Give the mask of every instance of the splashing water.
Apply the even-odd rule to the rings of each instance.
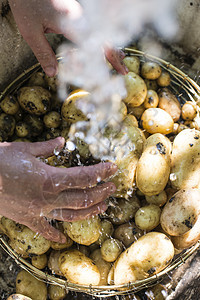
[[[120,102],[126,94],[123,77],[124,76],[118,75],[111,76],[109,67],[104,58],[102,47],[115,47],[124,46],[141,33],[144,25],[151,23],[162,36],[168,38],[175,33],[176,23],[172,13],[177,2],[173,0],[163,0],[160,6],[160,0],[82,0],[80,2],[83,8],[84,15],[78,19],[74,20],[66,19],[61,19],[61,26],[66,29],[66,34],[70,34],[77,47],[76,51],[71,44],[63,45],[60,50],[63,57],[63,62],[60,68],[59,76],[60,94],[61,98],[66,98],[66,85],[71,84],[82,88],[90,92],[91,96],[88,102],[82,100],[78,104],[79,107],[89,119],[89,121],[81,122],[81,125],[77,123],[73,124],[73,135],[69,136],[73,142],[74,134],[82,134],[84,140],[90,147],[97,158],[106,159],[115,156],[117,150],[103,134],[103,128],[109,124],[115,127],[119,127],[121,123],[121,119],[119,113]],[[124,150],[127,143],[128,145],[128,138],[126,137],[124,143]],[[83,135],[83,128],[87,129]]]

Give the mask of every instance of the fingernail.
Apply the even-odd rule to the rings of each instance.
[[[49,67],[45,67],[44,70],[47,76],[52,77],[56,75],[57,71],[57,69],[56,68],[52,66],[47,66]]]

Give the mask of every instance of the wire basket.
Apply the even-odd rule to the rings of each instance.
[[[38,269],[31,264],[14,251],[8,244],[6,236],[0,235],[0,246],[14,259],[17,264],[38,279],[50,284],[59,286],[66,289],[66,290],[85,293],[89,295],[101,298],[109,297],[119,295],[124,295],[130,293],[134,293],[151,286],[161,281],[164,275],[170,272],[184,263],[199,247],[200,241],[188,249],[175,256],[172,262],[162,271],[145,279],[121,285],[91,286],[74,284],[59,276],[50,274],[50,271],[45,272]],[[179,69],[167,62],[159,58],[131,48],[125,48],[124,50],[127,55],[134,55],[139,57],[142,62],[149,60],[159,63],[162,68],[170,73],[171,77],[171,82],[170,87],[179,98],[181,103],[187,101],[200,102],[200,88],[197,83]],[[41,69],[41,67],[39,63],[25,71],[12,82],[0,95],[0,101],[9,94],[14,92],[34,73]],[[59,62],[62,58],[60,56],[58,60]],[[197,113],[197,117],[199,117],[199,110]]]

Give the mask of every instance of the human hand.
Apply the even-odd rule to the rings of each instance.
[[[54,219],[64,221],[73,221],[86,218],[104,212],[107,207],[104,201],[107,197],[115,191],[115,185],[110,182],[96,185],[99,179],[104,180],[115,173],[117,167],[110,163],[101,163],[96,165],[84,167],[62,168],[58,168],[50,166],[41,161],[36,157],[47,157],[53,154],[55,149],[61,149],[64,145],[65,140],[62,138],[58,138],[46,142],[26,143],[21,142],[5,143],[0,143],[0,214],[17,222],[25,225],[34,231],[39,233],[47,239],[58,242],[64,243],[66,239],[64,235],[55,228],[51,226],[47,219]]]
[[[82,14],[82,9],[79,3],[75,0],[28,0],[8,0],[14,17],[20,32],[25,40],[29,45],[46,74],[50,77],[55,76],[57,73],[58,66],[55,54],[52,49],[45,36],[45,33],[53,33],[62,34],[71,41],[73,39],[69,32],[64,28],[61,28],[59,20],[64,16],[73,19],[79,18]],[[117,71],[123,75],[128,72],[122,61],[124,55],[121,50],[106,48],[105,50],[105,54],[108,60]]]

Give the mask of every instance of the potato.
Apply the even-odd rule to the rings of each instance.
[[[47,113],[44,116],[43,121],[46,127],[49,128],[56,128],[60,126],[61,122],[61,116],[58,112],[54,111],[51,111]]]
[[[154,108],[158,106],[159,99],[158,96],[157,92],[153,90],[147,90],[147,94],[145,100],[143,104],[146,109],[149,108]]]
[[[46,75],[45,76],[45,80],[48,87],[50,91],[55,92],[53,93],[57,92],[57,87],[58,83],[57,76],[50,77]]]
[[[28,125],[29,124],[27,124],[24,122],[19,122],[16,124],[15,131],[16,135],[21,138],[23,138],[29,135],[30,131],[30,129]]]
[[[158,85],[156,80],[154,80],[144,79],[144,81],[147,87],[147,90],[153,90],[157,91],[158,89]]]
[[[84,121],[88,119],[81,110],[78,106],[79,103],[81,103],[81,101],[87,101],[88,98],[90,94],[89,93],[89,92],[82,90],[76,90],[72,92],[71,92],[64,102],[61,109],[61,113],[63,120],[64,120],[70,123],[75,123],[79,121]]]
[[[144,233],[143,231],[136,226],[134,222],[129,222],[119,226],[115,229],[113,237],[116,239],[120,240],[127,249],[132,243],[133,243],[138,240],[138,238],[142,236]]]
[[[33,86],[40,86],[44,88],[47,88],[47,84],[45,78],[45,74],[42,72],[36,72],[32,75],[31,75],[30,79],[28,81],[28,86],[32,87]]]
[[[6,139],[14,134],[14,133],[16,122],[13,116],[12,115],[4,114],[6,113],[1,113],[0,116],[0,133],[1,133],[3,138]]]
[[[92,218],[70,222],[63,222],[63,225],[64,229],[70,238],[77,243],[84,245],[89,245],[97,241],[100,235],[100,230],[101,226],[100,219],[98,216],[93,216]]]
[[[196,189],[183,189],[185,190],[180,190],[171,197],[164,207],[161,214],[160,222],[162,227],[165,232],[172,236],[179,236],[189,231],[194,225],[197,219],[200,214],[200,190]]]
[[[125,116],[126,118],[127,112],[127,106],[126,105],[122,100],[120,104],[119,115],[120,115],[122,120],[124,120]]]
[[[192,120],[196,117],[197,113],[197,107],[196,103],[195,103],[191,101],[187,101],[182,107],[181,115],[184,120]]]
[[[14,294],[10,295],[7,299],[8,300],[33,300],[29,297],[25,296],[21,294]]]
[[[46,253],[50,247],[50,241],[46,240],[45,238],[38,234],[37,234],[30,229],[24,225],[19,224],[7,218],[3,217],[1,220],[1,224],[4,230],[4,233],[8,236],[10,240],[10,244],[13,250],[24,257],[28,257],[30,255],[28,254],[33,254],[40,255]]]
[[[174,123],[172,118],[169,113],[168,113],[162,109],[158,108],[149,108],[145,110],[141,117],[141,125],[143,129],[152,134],[157,133],[168,134],[172,132]]]
[[[160,87],[165,87],[169,86],[169,85],[171,81],[170,73],[166,71],[162,70],[161,75],[157,78],[157,82]]]
[[[171,184],[174,189],[200,188],[200,163],[199,159],[200,147],[200,131],[193,129],[185,129],[178,134],[174,139],[172,152],[171,159],[171,171],[170,178]]]
[[[31,114],[36,115],[42,115],[46,113],[50,108],[51,97],[51,93],[47,90],[42,87],[38,86],[34,86],[30,87],[22,87],[18,92],[18,100],[21,107],[26,111]]]
[[[158,107],[166,111],[172,118],[174,122],[177,122],[179,119],[181,115],[181,107],[180,103],[174,94],[167,88],[164,88],[160,90],[158,94],[159,98],[159,102]]]
[[[29,126],[30,130],[30,134],[32,137],[36,137],[40,135],[41,135],[44,125],[43,127],[43,122],[41,118],[37,116],[33,115],[29,115],[31,114],[27,115],[26,115],[24,119],[24,122]]]
[[[110,262],[114,262],[121,253],[123,249],[123,245],[121,241],[118,240],[113,238],[108,238],[110,239],[105,240],[102,245],[100,249],[102,257],[105,261]]]
[[[112,221],[106,220],[108,219],[103,219],[102,221],[101,219],[100,230],[100,235],[97,241],[95,241],[96,244],[101,245],[102,245],[103,242],[107,239],[111,237],[114,231],[114,228],[111,222]]]
[[[135,215],[136,211],[140,208],[140,203],[138,199],[134,194],[130,199],[117,199],[117,202],[113,205],[108,207],[107,212],[107,214],[109,218],[114,225],[118,225],[129,222]]]
[[[155,62],[151,61],[146,61],[148,62],[144,62],[141,67],[141,76],[146,79],[153,80],[158,79],[161,74],[162,70],[159,64]]]
[[[165,234],[157,232],[150,232],[141,237],[122,253],[119,257],[115,263],[114,268],[114,284],[118,285],[125,284],[130,282],[134,282],[137,280],[144,279],[154,274],[158,273],[162,270],[170,263],[174,256],[174,248],[172,243],[168,237]]]
[[[0,106],[4,113],[12,115],[14,115],[18,112],[19,108],[19,104],[15,96],[11,95],[8,95],[1,101]]]
[[[61,130],[58,128],[50,128],[46,130],[45,135],[45,140],[48,140],[56,138],[61,136]]]
[[[100,279],[100,273],[97,267],[92,260],[84,255],[84,254],[77,250],[67,250],[61,254],[59,258],[59,267],[64,276],[68,279],[67,280],[73,283],[83,285],[99,285]]]
[[[159,207],[157,205],[153,204],[149,204],[149,205],[139,208],[135,215],[135,222],[136,226],[142,230],[146,231],[150,231],[157,227],[159,225],[160,221],[160,217],[161,211]]]
[[[22,294],[29,297],[33,300],[38,300],[38,299],[42,300],[46,300],[47,298],[47,287],[45,283],[37,279],[32,275],[26,271],[24,269],[17,274],[16,281],[16,293]]]
[[[61,275],[62,275],[62,272],[60,271],[59,264],[59,259],[61,253],[63,253],[59,250],[52,250],[50,253],[49,257],[48,258],[48,268],[51,270],[52,274]]]
[[[144,150],[138,162],[136,170],[136,184],[139,190],[143,192],[145,195],[150,196],[157,195],[163,191],[168,181],[170,172],[170,162],[171,144],[168,138],[161,134],[157,133],[150,136],[146,141],[144,145]]]
[[[133,107],[137,107],[141,105],[144,101],[146,97],[147,92],[147,88],[145,83],[143,79],[140,76],[133,72],[130,72],[124,76],[125,81],[125,85],[127,92],[127,96],[123,100],[127,105]]]
[[[108,283],[108,279],[107,281],[109,270],[110,272],[111,265],[112,264],[106,261],[102,258],[101,251],[100,249],[96,249],[91,253],[90,257],[95,264],[97,266],[100,273],[100,280],[99,285],[107,285]]]
[[[39,269],[42,269],[46,267],[47,265],[47,255],[45,254],[41,254],[43,255],[38,255],[34,256],[31,258],[31,262],[33,266]]]
[[[67,294],[67,293],[66,289],[60,286],[56,285],[54,285],[50,284],[48,287],[48,295],[50,300],[63,300]]]
[[[163,206],[167,201],[167,195],[165,191],[162,191],[162,192],[156,195],[148,196],[147,195],[145,196],[146,200],[149,204],[154,204],[158,206]]]
[[[123,60],[123,62],[126,66],[130,72],[135,72],[133,73],[139,74],[140,64],[140,59],[136,56],[126,56]]]
[[[137,107],[128,107],[128,112],[130,115],[134,115],[137,119],[140,119],[142,115],[145,110],[144,104],[141,105]]]

